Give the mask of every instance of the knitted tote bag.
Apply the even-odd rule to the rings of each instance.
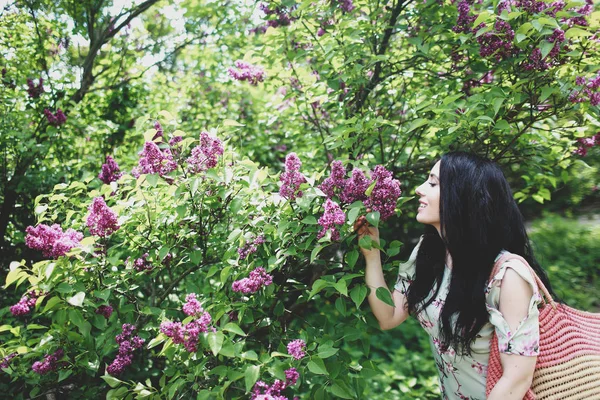
[[[510,259],[518,259],[529,267],[544,298],[540,308],[539,321],[540,333],[539,354],[535,368],[532,386],[525,396],[526,400],[540,399],[557,400],[586,399],[600,399],[600,313],[591,313],[582,311],[554,302],[544,285],[523,257],[507,252],[495,263],[491,277],[495,275],[503,263]],[[487,397],[502,375],[502,368],[497,337],[494,332],[490,345],[490,355],[487,374],[486,395]]]

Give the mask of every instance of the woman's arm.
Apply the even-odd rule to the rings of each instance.
[[[533,356],[525,356],[500,353],[500,358],[503,369],[503,375],[490,393],[488,400],[522,400],[532,383],[537,357]],[[515,332],[521,322],[528,314],[528,310],[533,291],[530,285],[523,279],[511,268],[507,268],[504,276],[502,280],[502,288],[500,293],[499,306],[499,310],[502,314],[510,327],[511,332]]]
[[[365,281],[370,290],[368,301],[373,313],[377,319],[382,330],[386,330],[394,328],[404,322],[408,316],[408,311],[405,306],[407,297],[395,289],[392,293],[392,298],[395,306],[393,307],[378,299],[376,295],[377,288],[382,287],[389,290],[382,271],[381,258],[380,251],[375,248],[368,250],[360,248],[363,254],[366,262]],[[369,235],[374,243],[379,243],[379,232],[377,228],[369,225],[364,216],[360,216],[355,225],[355,230],[358,234],[360,239],[364,235]]]

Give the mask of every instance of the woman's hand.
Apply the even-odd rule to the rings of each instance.
[[[365,216],[363,215],[356,220],[354,224],[354,230],[358,235],[359,240],[365,236],[370,236],[372,242],[379,244],[379,232],[378,228],[373,226],[369,224]],[[373,246],[370,250],[365,249],[361,247],[361,251],[365,258],[376,255],[379,255],[379,250]],[[371,210],[367,209],[367,212],[371,212]]]

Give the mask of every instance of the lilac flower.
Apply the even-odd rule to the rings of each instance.
[[[497,61],[510,56],[512,53],[514,48],[513,43],[514,36],[515,34],[508,22],[498,19],[494,25],[494,30],[485,33],[477,38],[477,40],[480,45],[480,53],[481,57],[494,56]]]
[[[392,177],[392,173],[379,164],[371,173],[371,178],[377,181],[374,188],[369,197],[364,203],[366,207],[379,212],[381,220],[384,220],[394,215],[397,201],[401,194],[400,182]]]
[[[345,215],[337,203],[328,198],[325,203],[324,208],[324,214],[319,218],[318,222],[322,229],[317,236],[317,238],[322,238],[327,232],[327,230],[331,230],[331,238],[334,242],[340,239],[340,235],[337,229],[336,225],[342,225],[345,221]]]
[[[25,240],[26,245],[30,248],[41,251],[45,257],[50,257],[57,258],[64,255],[73,248],[79,246],[80,242],[83,237],[82,234],[70,228],[63,232],[61,227],[57,223],[50,226],[41,224],[36,227],[29,226],[25,229],[27,234]]]
[[[108,320],[113,312],[113,307],[112,307],[109,305],[100,305],[95,311],[96,314],[99,314],[103,316]]]
[[[122,333],[116,336],[115,339],[119,345],[119,350],[117,356],[109,366],[107,366],[106,371],[110,375],[115,376],[119,375],[123,372],[125,368],[131,364],[133,360],[133,354],[134,350],[141,348],[145,340],[137,336],[132,336],[136,328],[130,324],[122,324]]]
[[[142,257],[138,258],[133,262],[133,266],[136,271],[140,272],[145,271],[149,271],[153,269],[153,265],[146,259],[150,256],[149,255],[148,253],[143,253]]]
[[[259,7],[265,14],[267,16],[272,18],[268,20],[266,25],[264,27],[262,33],[269,27],[277,28],[277,27],[290,25],[293,20],[289,13],[285,8],[281,7],[271,8],[265,3],[260,3]],[[257,30],[261,28],[256,28]]]
[[[192,149],[191,156],[186,160],[189,166],[189,170],[193,173],[197,173],[202,172],[208,169],[216,167],[218,160],[218,156],[222,156],[224,152],[222,142],[217,138],[212,137],[206,132],[202,132],[200,136],[200,144]]]
[[[239,81],[249,81],[251,85],[257,86],[258,82],[263,82],[266,77],[266,75],[263,68],[256,66],[250,64],[241,60],[237,60],[235,63],[236,68],[231,67],[228,70],[229,75],[233,78]]]
[[[195,293],[191,293],[186,296],[185,302],[182,309],[185,314],[189,316],[193,316],[202,314],[204,310],[203,309],[200,303],[197,299]]]
[[[33,371],[41,375],[45,374],[51,371],[56,370],[58,366],[57,363],[64,355],[64,351],[61,349],[59,349],[51,355],[46,355],[43,361],[37,361],[33,363],[32,368]]]
[[[49,124],[56,127],[63,125],[66,121],[66,116],[60,108],[58,108],[56,112],[56,113],[53,114],[49,109],[44,109],[44,114]]]
[[[365,192],[371,184],[373,182],[367,178],[362,170],[355,168],[352,172],[351,178],[346,181],[344,189],[340,195],[340,200],[345,203],[349,204],[359,200],[363,201],[367,199]]]
[[[328,197],[333,197],[339,192],[345,188],[346,182],[346,170],[341,161],[336,160],[331,163],[331,175],[323,181],[323,183],[318,186]]]
[[[110,235],[120,228],[117,220],[117,216],[106,204],[102,197],[96,197],[88,208],[89,212],[86,223],[89,228],[92,235],[96,235],[102,237],[106,237]]]
[[[261,289],[264,286],[270,285],[273,281],[273,277],[265,272],[265,268],[259,267],[249,273],[249,277],[233,282],[232,286],[232,290],[236,292],[241,292],[245,294],[254,293]]]
[[[469,1],[465,0],[461,0],[457,6],[458,14],[458,18],[456,24],[452,29],[455,33],[467,33],[471,32],[471,26],[477,17],[477,15],[469,15],[470,10],[470,6]]]
[[[161,150],[155,142],[145,142],[143,150],[139,153],[140,157],[137,166],[132,173],[135,177],[139,177],[142,174],[159,174],[160,176],[164,176],[177,168],[177,164],[173,161],[173,157],[170,149]]]
[[[39,82],[38,85],[35,85],[32,79],[27,79],[27,83],[28,87],[27,91],[30,98],[39,98],[42,93],[44,93],[43,82],[43,78],[39,78]],[[3,76],[4,78],[4,73]]]
[[[250,400],[288,400],[288,398],[280,394],[289,386],[291,386],[295,384],[299,378],[299,374],[295,368],[291,368],[285,371],[286,379],[285,383],[277,378],[272,385],[269,385],[263,381],[257,381],[252,391]],[[298,397],[294,397],[294,400],[298,400]]]
[[[109,154],[106,158],[106,162],[102,165],[100,175],[99,173],[98,177],[101,181],[106,184],[110,184],[110,183],[118,180],[122,175],[120,171],[119,167],[115,160]]]
[[[199,335],[208,331],[212,319],[209,313],[203,310],[199,303],[196,299],[196,295],[192,293],[186,296],[186,303],[183,307],[183,311],[188,315],[196,318],[185,325],[180,322],[163,321],[160,326],[160,331],[172,340],[174,344],[183,344],[188,352],[196,352],[198,349]]]
[[[241,261],[245,259],[251,254],[256,253],[257,249],[256,245],[252,243],[245,243],[243,246],[238,248],[237,251]]]
[[[0,362],[0,369],[7,368],[9,368],[10,362],[10,361],[18,355],[18,353],[14,352],[13,352],[3,358],[2,362]]]
[[[163,137],[163,133],[164,133],[162,126],[158,120],[154,122],[154,127],[157,132],[155,134],[152,139],[152,141],[154,141],[160,137],[161,138]]]
[[[352,0],[339,0],[338,3],[343,12],[348,13],[349,13],[355,8],[353,4]]]
[[[295,384],[299,378],[299,374],[296,368],[291,368],[285,371],[286,381],[286,385],[290,386]]]
[[[22,296],[18,303],[10,307],[10,312],[15,316],[19,316],[27,314],[33,310],[40,294],[36,293],[36,291],[30,291]]]
[[[279,192],[281,196],[291,201],[303,195],[302,191],[298,191],[301,184],[306,182],[306,178],[299,171],[302,164],[296,153],[292,153],[287,154],[285,161],[285,172],[281,173],[280,180],[282,184]]]
[[[293,356],[296,360],[299,360],[303,358],[306,354],[305,350],[306,348],[306,343],[305,341],[300,339],[296,339],[287,344],[287,349],[288,353]]]

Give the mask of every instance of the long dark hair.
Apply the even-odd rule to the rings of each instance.
[[[525,258],[553,295],[552,289],[547,277],[535,259],[525,228],[522,214],[513,198],[512,192],[502,170],[495,162],[474,154],[456,151],[442,156],[440,167],[440,223],[441,237],[436,228],[426,224],[424,236],[416,258],[416,276],[407,293],[409,313],[415,315],[422,311],[433,301],[439,290],[445,266],[446,250],[450,254],[452,261],[452,272],[449,291],[440,315],[441,347],[446,350],[450,345],[459,355],[471,354],[471,345],[481,329],[488,321],[489,317],[485,304],[485,287],[491,273],[495,259],[503,248]]]

